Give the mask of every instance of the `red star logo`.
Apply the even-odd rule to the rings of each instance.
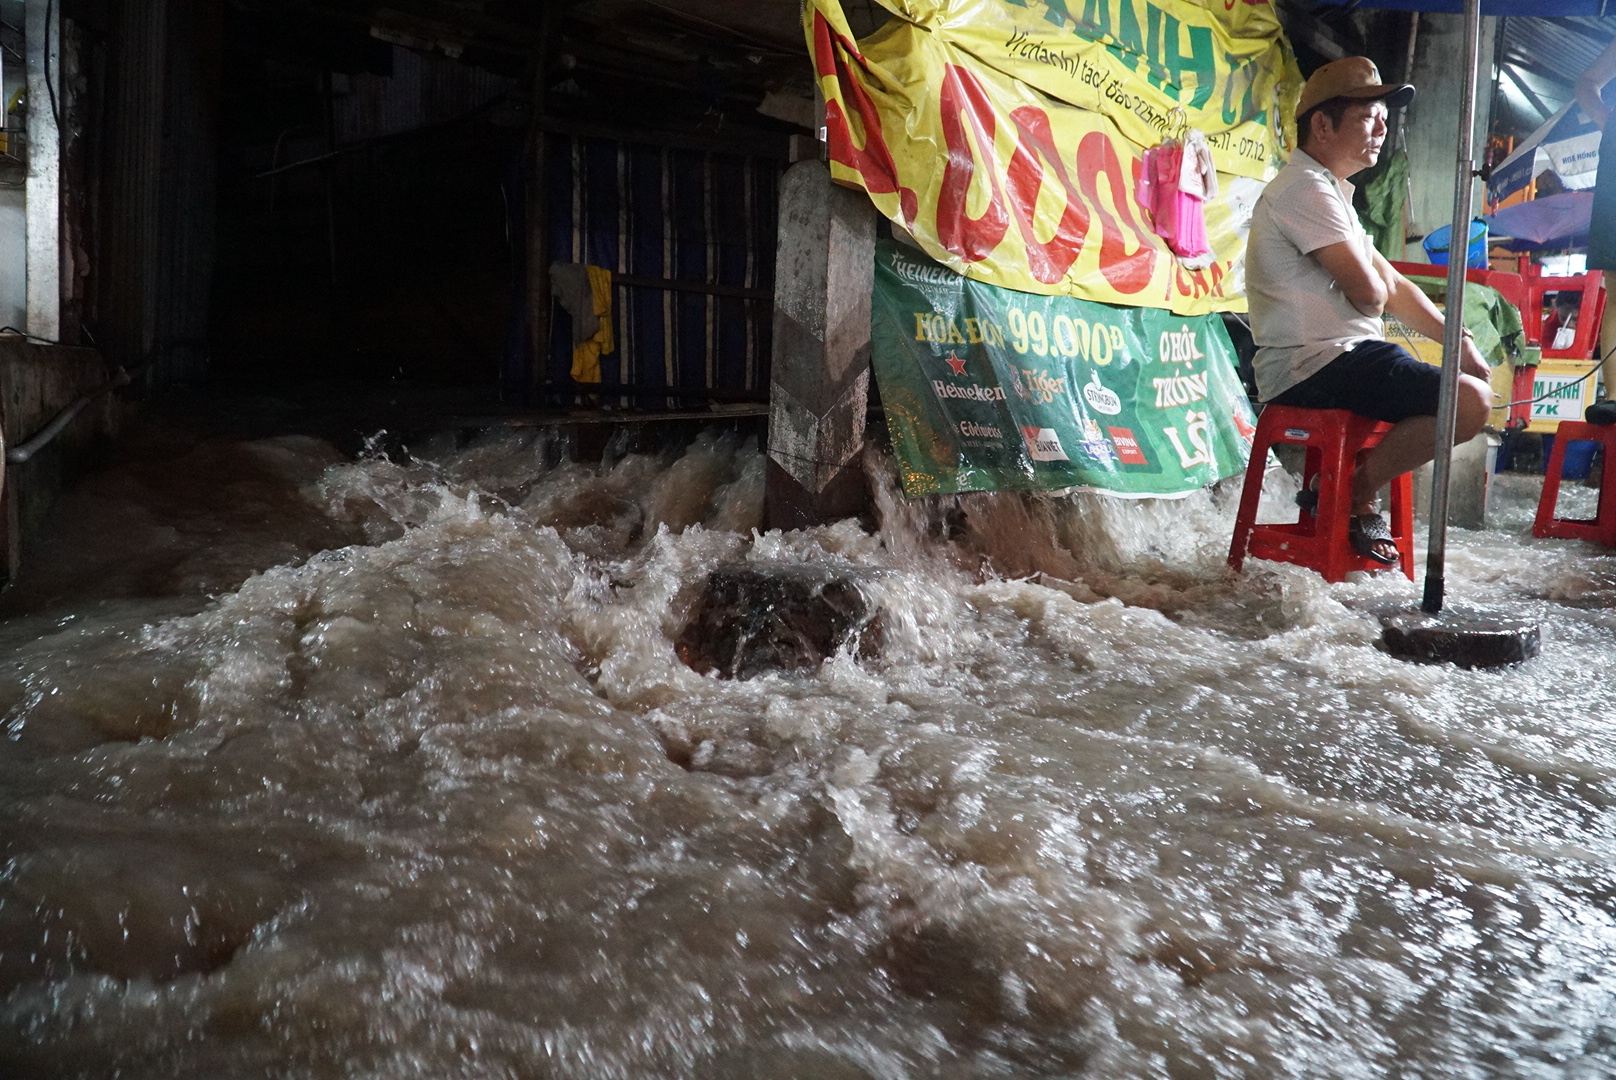
[[[952,349],[945,361],[951,368],[956,376],[964,376],[967,361],[959,357]]]

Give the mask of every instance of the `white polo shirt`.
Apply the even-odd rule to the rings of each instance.
[[[1338,356],[1365,341],[1383,338],[1382,321],[1355,309],[1327,270],[1309,253],[1344,240],[1360,243],[1372,261],[1374,247],[1351,204],[1354,188],[1299,149],[1260,196],[1254,208],[1247,246],[1246,286],[1256,352],[1254,366],[1259,398],[1266,402],[1315,373]]]

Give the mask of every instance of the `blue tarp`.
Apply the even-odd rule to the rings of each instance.
[[[1495,203],[1523,188],[1544,171],[1554,171],[1566,189],[1581,190],[1593,187],[1598,164],[1600,132],[1575,102],[1570,102],[1519,144],[1513,152],[1492,171],[1487,186],[1489,199]]]
[[[1593,200],[1592,191],[1562,193],[1509,207],[1483,218],[1494,233],[1514,240],[1510,247],[1515,250],[1533,250],[1565,247],[1585,238],[1589,232]]]

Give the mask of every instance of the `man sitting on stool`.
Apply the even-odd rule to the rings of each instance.
[[[1437,341],[1443,338],[1444,317],[1424,294],[1374,249],[1352,206],[1353,187],[1345,179],[1376,163],[1387,131],[1388,106],[1400,107],[1413,98],[1414,87],[1382,85],[1375,65],[1365,57],[1349,57],[1321,66],[1306,83],[1297,109],[1298,147],[1254,207],[1247,252],[1247,289],[1256,353],[1253,364],[1262,401],[1312,409],[1343,409],[1395,425],[1357,464],[1352,489],[1353,515],[1348,537],[1355,551],[1384,565],[1395,565],[1399,556],[1385,519],[1376,511],[1377,492],[1394,478],[1434,458],[1440,371],[1384,339],[1381,313],[1388,312],[1414,330]],[[1490,370],[1465,331],[1456,417],[1456,442],[1467,442],[1482,430],[1491,408]],[[1452,257],[1464,258],[1463,244]]]

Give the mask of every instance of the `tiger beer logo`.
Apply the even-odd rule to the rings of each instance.
[[[1065,377],[1051,377],[1047,369],[1040,370],[1011,368],[1013,387],[1019,398],[1025,401],[1035,401],[1041,404],[1051,404],[1057,396],[1067,393],[1067,381]]]

